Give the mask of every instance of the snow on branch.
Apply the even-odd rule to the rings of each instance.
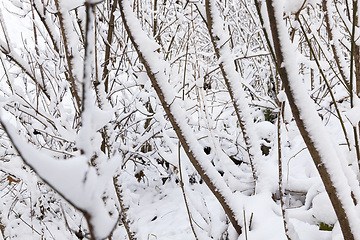
[[[117,220],[110,217],[105,207],[101,197],[106,185],[110,181],[121,161],[120,157],[112,157],[104,168],[101,175],[97,175],[95,168],[89,165],[89,160],[83,155],[66,160],[57,160],[37,150],[32,146],[23,140],[16,132],[9,122],[2,117],[1,122],[2,127],[8,135],[15,148],[23,160],[28,165],[51,187],[55,190],[69,202],[82,212],[87,219],[95,239],[102,239],[108,236],[111,232]]]
[[[359,231],[357,231],[360,221],[355,206],[353,197],[353,191],[350,186],[358,188],[358,183],[354,184],[355,178],[349,178],[345,176],[343,168],[348,167],[340,162],[345,160],[339,156],[336,145],[334,145],[329,134],[326,130],[317,113],[313,102],[307,93],[303,83],[297,72],[297,60],[294,56],[295,50],[289,39],[288,32],[283,19],[283,3],[278,1],[266,0],[269,19],[279,71],[291,109],[299,130],[305,142],[320,175],[333,206],[336,213],[345,239],[360,239]],[[346,171],[347,175],[352,171]],[[358,192],[357,188],[354,192]]]
[[[258,178],[260,173],[259,169],[261,165],[260,146],[258,137],[256,133],[252,117],[251,116],[249,108],[249,103],[242,85],[244,81],[239,73],[235,70],[236,68],[229,44],[230,36],[223,30],[224,26],[224,22],[220,17],[214,0],[206,0],[205,3],[206,6],[207,20],[208,27],[212,42],[217,56],[219,60],[219,64],[227,87],[234,106],[235,111],[241,128],[246,145],[246,149],[248,153],[253,173],[254,180]],[[266,190],[262,187],[268,188],[277,185],[277,179],[276,178],[267,178],[266,180],[257,182],[258,187],[257,190]],[[258,186],[262,184],[265,186]]]
[[[1,115],[1,125],[9,137],[16,150],[25,163],[31,167],[38,175],[44,181],[71,204],[83,213],[89,227],[91,238],[95,240],[103,239],[109,236],[113,229],[117,220],[110,216],[102,198],[108,184],[111,180],[121,162],[121,158],[116,155],[105,163],[101,164],[101,167],[91,163],[93,155],[97,155],[94,145],[94,138],[96,142],[97,131],[106,124],[113,113],[107,114],[100,110],[94,105],[95,101],[91,84],[91,80],[93,72],[95,46],[94,17],[94,10],[96,2],[91,1],[86,3],[86,19],[85,52],[84,61],[77,60],[77,64],[83,63],[83,70],[84,74],[82,82],[83,86],[81,125],[82,126],[76,139],[76,147],[81,150],[81,155],[65,160],[58,160],[37,150],[19,136],[10,123]],[[75,66],[76,77],[82,70]],[[0,47],[6,50],[6,45],[0,42]],[[9,50],[7,54],[16,54]],[[21,66],[27,66],[23,62]],[[68,31],[69,27],[63,34]],[[18,61],[22,61],[21,57]]]
[[[146,69],[147,73],[167,115],[189,159],[222,206],[238,234],[242,234],[242,228],[240,225],[241,208],[241,204],[234,200],[232,193],[220,175],[215,169],[205,154],[202,147],[196,138],[191,128],[188,124],[186,118],[186,113],[180,103],[180,99],[175,98],[176,94],[168,82],[168,77],[165,73],[165,64],[156,51],[159,47],[154,41],[150,39],[142,29],[130,6],[129,1],[123,0],[119,2],[122,18],[127,32],[140,58]]]

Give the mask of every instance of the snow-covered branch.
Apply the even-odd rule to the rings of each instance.
[[[299,130],[306,144],[325,187],[336,213],[345,239],[360,239],[359,233],[356,229],[360,222],[356,213],[354,201],[351,197],[352,191],[348,183],[349,179],[345,175],[340,162],[344,160],[340,158],[336,150],[337,146],[334,146],[317,113],[313,103],[307,93],[302,82],[298,77],[297,71],[295,67],[297,61],[294,57],[294,49],[288,37],[288,33],[283,18],[283,5],[278,1],[266,0],[271,30],[279,71],[291,109]]]
[[[156,43],[148,37],[142,29],[131,8],[129,2],[125,0],[119,1],[121,14],[125,27],[142,63],[143,63],[153,86],[172,125],[188,157],[209,188],[216,197],[226,213],[238,234],[242,234],[242,229],[240,223],[238,207],[233,200],[232,193],[219,174],[211,164],[210,159],[207,158],[201,146],[198,142],[185,118],[186,114],[180,103],[180,99],[175,98],[176,94],[174,93],[172,88],[168,83],[168,78],[165,73],[164,63],[156,51],[158,47]]]

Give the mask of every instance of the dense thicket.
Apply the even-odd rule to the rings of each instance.
[[[2,0],[0,10],[0,59],[2,68],[0,81],[1,129],[0,165],[1,207],[0,232],[5,239],[201,239],[360,239],[356,228],[360,222],[357,205],[360,199],[359,178],[360,155],[358,141],[360,74],[357,1],[288,1],[208,0],[204,1],[140,0],[71,1],[67,0]]]

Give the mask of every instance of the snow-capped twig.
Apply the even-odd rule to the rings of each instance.
[[[171,123],[173,128],[177,135],[189,159],[204,181],[222,206],[230,221],[239,235],[243,232],[240,223],[240,214],[239,209],[232,197],[232,193],[220,175],[212,165],[210,160],[206,156],[203,149],[194,135],[192,130],[188,124],[185,117],[186,115],[185,111],[180,104],[180,99],[175,98],[176,94],[168,82],[168,78],[163,68],[164,64],[156,50],[158,49],[158,45],[145,34],[133,12],[128,1],[124,0],[119,2],[121,14],[125,28],[138,54],[139,58],[145,67],[152,84]]]
[[[308,95],[301,80],[298,76],[295,66],[296,60],[293,56],[294,49],[290,42],[285,24],[283,18],[283,7],[282,2],[267,0],[266,2],[271,30],[279,71],[291,109],[299,130],[306,144],[325,187],[337,216],[344,238],[349,240],[356,239],[360,239],[360,235],[357,229],[360,222],[356,212],[354,203],[351,197],[351,189],[342,168],[340,161],[344,161],[338,155],[329,135],[325,129],[315,109],[314,104]]]
[[[222,30],[223,22],[220,18],[215,5],[215,1],[209,0],[205,1],[207,20],[208,28],[215,51],[220,63],[219,63],[221,70],[224,79],[234,106],[234,107],[242,132],[246,145],[247,154],[248,153],[253,174],[254,180],[258,178],[259,173],[257,168],[260,161],[260,145],[254,130],[253,121],[250,114],[248,106],[249,106],[245,92],[242,87],[242,80],[240,75],[235,70],[235,66],[228,43],[229,36]]]

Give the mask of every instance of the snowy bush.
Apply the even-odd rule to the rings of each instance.
[[[1,204],[0,231],[3,239],[248,239],[256,240],[271,239],[360,239],[358,203],[360,199],[359,178],[359,128],[360,58],[357,38],[358,20],[357,1],[207,0],[203,1],[167,0],[106,0],[102,1],[88,0],[1,0],[0,5],[0,59],[1,63],[0,94],[1,111],[0,170]]]

